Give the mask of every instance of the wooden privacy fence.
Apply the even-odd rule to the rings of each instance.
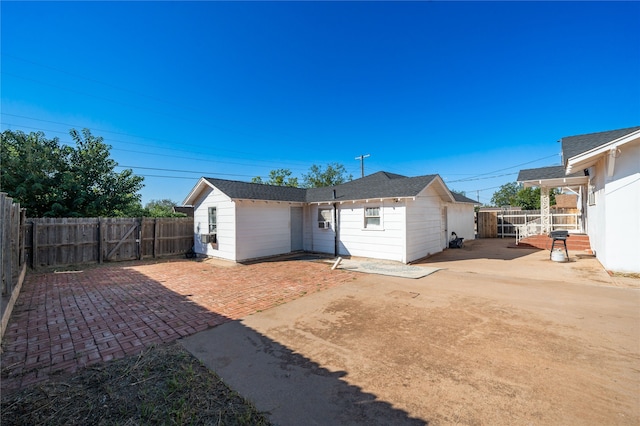
[[[26,220],[26,255],[32,268],[72,265],[110,261],[122,261],[175,255],[187,253],[193,246],[193,218],[39,218]]]
[[[495,238],[498,236],[497,223],[497,216],[495,212],[476,212],[476,222],[477,238]]]
[[[9,197],[4,193],[0,193],[0,260],[1,292],[1,317],[0,336],[4,335],[8,320],[22,285],[26,271],[24,224],[26,219],[25,212],[18,203],[13,203],[13,199]]]

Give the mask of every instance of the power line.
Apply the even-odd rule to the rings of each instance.
[[[2,55],[36,65],[51,69],[67,74],[100,84],[111,87],[140,96],[152,99],[158,100],[174,108],[178,108],[191,111],[202,112],[193,108],[177,104],[174,102],[160,99],[125,88],[84,76],[56,68],[49,67],[49,66],[15,56],[2,53]],[[66,87],[53,84],[34,79],[29,78],[0,70],[1,74],[37,83],[54,87],[60,89],[69,91],[83,95],[93,97],[150,112],[155,114],[167,116],[171,114],[152,110],[142,107],[124,103],[116,100],[105,98]],[[262,137],[215,125],[210,122],[204,122],[195,120],[191,117],[181,117],[173,115],[178,118],[190,122],[240,135],[248,136],[261,141]],[[284,133],[279,134],[295,139],[300,138]],[[271,131],[260,130],[264,133],[268,132],[274,135],[278,134]]]
[[[515,172],[511,172],[513,173],[507,173],[498,175],[479,177],[461,179],[455,180],[447,181],[447,183],[468,182],[472,181],[481,180],[491,179],[501,177],[513,175],[518,174]]]
[[[122,151],[149,155],[166,156],[190,160],[200,161],[215,162],[225,164],[231,164],[249,166],[256,166],[255,164],[216,160],[202,158],[178,156],[166,154],[162,154],[145,151],[138,151],[128,150],[112,146],[111,150],[118,151]],[[124,141],[103,137],[104,141],[116,142],[131,145],[136,145],[165,150],[170,151],[193,153],[200,153],[197,151],[188,151],[146,144]],[[266,163],[270,167],[280,167],[281,169],[282,164],[297,164],[297,162],[282,162],[274,163],[270,160],[252,159],[251,161],[262,163]],[[40,127],[21,125],[19,127],[27,128],[62,134],[67,134],[69,133],[51,129],[44,129]],[[292,170],[303,171],[309,170],[298,167],[288,167]],[[54,122],[46,120],[38,120],[56,124],[69,125],[64,123]],[[4,121],[2,124],[12,126],[18,126],[18,125]],[[61,142],[71,145],[71,143],[63,141]],[[11,114],[1,113],[5,115],[13,115]],[[207,155],[209,153],[204,153],[200,152],[201,153]]]
[[[157,175],[150,175],[140,174],[136,176],[148,177],[161,178],[180,179],[196,180],[200,178],[197,177],[191,177],[177,176]]]
[[[233,176],[248,177],[252,178],[256,176],[251,175],[238,174],[232,173],[226,173],[210,172],[186,170],[173,169],[163,168],[158,168],[138,166],[124,165],[119,165],[115,167],[118,167],[130,169],[140,169],[149,170],[166,171],[173,172],[190,173],[202,175],[210,175]]]
[[[70,76],[106,86],[107,87],[112,88],[126,92],[153,100],[171,105],[173,105],[173,103],[164,99],[149,95],[103,81],[98,80],[75,73],[60,69],[46,64],[42,64],[31,60],[15,56],[10,54],[2,53],[3,56],[28,63],[44,68],[56,71]],[[181,108],[189,109],[193,111],[197,111],[196,109],[182,105]]]
[[[511,169],[517,167],[521,167],[521,166],[537,162],[539,161],[557,156],[557,153],[552,155],[533,160],[523,163],[492,171],[476,175],[471,178],[457,180],[451,182],[461,182],[465,181],[476,180],[475,178],[489,174],[498,172]]]

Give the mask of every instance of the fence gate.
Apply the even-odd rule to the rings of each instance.
[[[477,212],[477,232],[478,238],[498,238],[498,225],[497,217],[496,213],[492,212]]]
[[[141,220],[134,218],[110,218],[101,220],[101,234],[103,237],[101,242],[103,246],[101,251],[102,257],[105,261],[119,261],[141,259]]]

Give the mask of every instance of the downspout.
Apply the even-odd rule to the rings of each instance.
[[[334,235],[334,256],[338,257],[339,253],[339,235],[338,237],[339,231],[338,220],[337,207],[337,203],[335,202],[333,203]],[[337,190],[333,189],[333,200],[336,200],[336,191]]]

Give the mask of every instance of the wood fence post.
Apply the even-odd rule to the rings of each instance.
[[[138,255],[137,257],[140,261],[143,257],[143,252],[142,235],[143,219],[142,217],[137,220],[138,225],[137,240],[137,244],[138,250],[137,249]]]
[[[104,244],[103,242],[105,237],[104,232],[104,225],[103,218],[99,216],[98,231],[98,262],[99,264],[103,263],[104,249]]]
[[[3,230],[3,245],[2,250],[4,253],[2,260],[2,272],[4,284],[2,294],[11,295],[13,288],[13,270],[12,253],[14,250],[14,243],[16,235],[14,232],[15,221],[14,216],[15,209],[11,200],[5,197],[3,208],[4,223]]]
[[[22,266],[25,262],[26,232],[26,209],[22,208],[20,212],[20,242],[19,265]]]
[[[38,269],[38,262],[37,231],[37,223],[35,219],[32,222],[32,268],[34,271]]]
[[[154,222],[153,241],[153,258],[157,258],[158,246],[158,237],[159,225],[158,218],[154,218]]]
[[[10,279],[6,277],[5,262],[5,257],[10,257],[10,247],[6,242],[10,233],[11,221],[6,215],[5,203],[9,205],[7,198],[4,193],[0,193],[0,216],[2,219],[0,226],[0,282],[2,296],[6,292],[10,292],[10,287],[8,283]]]

